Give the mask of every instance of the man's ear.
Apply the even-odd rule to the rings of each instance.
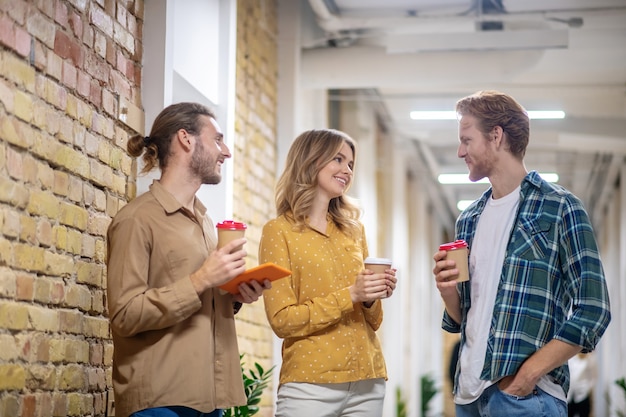
[[[490,139],[492,139],[496,145],[496,147],[501,147],[504,143],[504,132],[501,126],[495,126],[490,133]]]
[[[190,151],[192,150],[194,145],[195,145],[195,138],[191,135],[184,129],[179,129],[176,134],[176,139],[180,146],[186,151]]]

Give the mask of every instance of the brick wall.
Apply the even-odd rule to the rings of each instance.
[[[141,17],[143,13],[143,0],[1,0],[0,8],[0,416],[100,416],[105,415],[107,392],[111,384],[110,370],[112,350],[105,304],[105,232],[111,218],[126,201],[134,196],[134,166],[124,149],[131,128],[122,122],[120,103],[126,102],[126,108],[139,106]]]
[[[112,216],[135,195],[136,164],[124,151],[128,136],[143,129],[140,100],[142,0],[0,0],[0,417],[27,416],[105,416],[111,380],[112,347],[106,309],[105,233]],[[276,161],[277,8],[275,0],[239,1],[238,30],[236,128],[235,217],[248,223],[249,266],[257,265],[257,249],[262,225],[274,214],[273,192]],[[236,321],[247,367],[257,361],[268,369],[272,364],[272,337],[261,303],[243,308]],[[260,416],[273,416],[271,390],[266,390]]]
[[[247,236],[248,265],[253,266],[258,264],[258,247],[262,226],[275,215],[274,190],[276,175],[277,141],[276,112],[278,63],[277,58],[277,0],[239,0],[237,22],[236,97],[235,116],[236,114],[234,161],[235,165],[234,180],[234,215],[248,224]],[[261,298],[256,304],[244,306],[237,316],[237,326],[240,350],[244,354],[245,367],[251,367],[256,361],[267,370],[273,364],[272,349],[273,334],[268,325]],[[269,387],[264,394],[260,417],[273,417],[272,392]]]

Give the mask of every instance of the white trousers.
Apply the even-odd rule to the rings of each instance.
[[[385,379],[379,378],[345,383],[327,384],[289,383],[284,384],[279,387],[277,395],[277,401],[275,417],[382,417],[385,392]]]

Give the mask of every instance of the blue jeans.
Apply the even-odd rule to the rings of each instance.
[[[502,392],[495,384],[486,389],[476,401],[466,405],[455,405],[456,417],[567,417],[567,404],[536,387],[532,393],[524,397],[519,397]]]
[[[178,406],[172,406],[168,407],[161,407],[145,409],[134,413],[129,417],[222,417],[223,410],[217,409],[208,413],[203,413],[188,407]]]

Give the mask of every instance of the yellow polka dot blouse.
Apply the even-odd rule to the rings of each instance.
[[[291,270],[293,275],[273,282],[271,289],[264,292],[265,310],[271,326],[277,336],[283,339],[283,361],[280,373],[280,383],[295,382],[320,383],[340,383],[375,378],[387,378],[386,368],[379,340],[375,332],[381,324],[383,315],[381,301],[376,301],[370,308],[366,308],[360,303],[352,304],[348,287],[354,283],[357,274],[364,269],[363,261],[368,253],[364,229],[362,225],[360,238],[355,240],[342,233],[332,221],[328,222],[326,234],[307,228],[302,231],[295,228],[283,215],[264,225],[259,251],[259,263],[272,262]]]

